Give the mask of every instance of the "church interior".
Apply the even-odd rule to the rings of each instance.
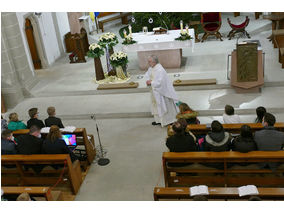
[[[157,55],[178,97],[179,104],[184,102],[193,110],[197,112],[198,124],[188,124],[187,128],[195,135],[197,145],[201,143],[210,129],[213,121],[218,121],[233,138],[239,135],[243,124],[248,124],[253,132],[262,131],[264,121],[256,123],[256,109],[261,106],[276,118],[274,129],[284,133],[284,12],[209,12],[152,12],[1,12],[1,121],[12,122],[10,113],[17,113],[19,121],[28,126],[31,108],[37,108],[37,118],[43,121],[49,117],[48,107],[53,106],[56,110],[56,117],[60,118],[65,127],[61,134],[74,136],[77,143],[73,150],[80,161],[71,161],[68,154],[35,154],[30,155],[16,154],[1,154],[1,200],[15,199],[24,192],[37,200],[94,201],[120,201],[195,200],[191,194],[194,186],[207,186],[207,194],[196,193],[210,201],[248,200],[250,195],[255,195],[262,200],[284,200],[284,146],[278,151],[255,151],[244,153],[233,151],[207,153],[206,151],[184,152],[180,153],[169,151],[166,142],[177,119],[165,125],[151,125],[154,120],[151,111],[151,86],[147,85],[145,74],[149,68],[148,59],[153,55]],[[232,164],[260,163],[262,162],[277,163],[281,164],[277,169],[246,167],[231,167]],[[231,124],[224,122],[225,105],[230,105],[241,121]],[[126,63],[117,65],[112,55],[121,51],[127,54]],[[257,193],[241,196],[239,186],[256,186]],[[29,134],[29,128],[12,130],[14,138]],[[182,163],[199,164],[200,167],[169,167],[173,163]],[[102,43],[103,36],[108,35],[111,40],[114,33],[116,43]],[[41,138],[47,137],[51,130],[47,125],[41,130]],[[92,44],[99,44],[100,52],[92,51]],[[167,40],[171,33],[176,33],[179,39]],[[39,165],[47,166],[39,172],[32,169]],[[210,167],[209,164],[221,164],[222,168]],[[101,162],[106,158],[110,162]]]

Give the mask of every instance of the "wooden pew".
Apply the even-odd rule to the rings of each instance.
[[[42,154],[38,155],[1,155],[1,162],[2,166],[1,171],[1,182],[2,186],[27,186],[34,185],[41,186],[45,185],[52,186],[57,183],[63,168],[56,170],[55,169],[47,170],[43,169],[43,171],[39,173],[36,173],[30,170],[26,171],[26,169],[24,169],[24,165],[52,165],[56,164],[65,165],[65,168],[63,176],[67,181],[60,181],[65,184],[69,183],[73,194],[76,194],[78,191],[82,182],[82,175],[80,166],[79,161],[76,161],[72,164],[69,154]],[[15,168],[4,168],[11,165],[15,165]]]
[[[98,21],[99,27],[102,31],[103,33],[104,31],[104,26],[103,28],[104,23],[106,23],[114,20],[119,19],[121,18],[122,22],[122,24],[127,24],[127,16],[129,16],[133,13],[129,12],[124,13],[120,12],[120,14],[116,16],[108,18],[101,20]]]
[[[240,134],[240,130],[242,125],[248,125],[251,127],[251,131],[254,132],[263,129],[263,125],[260,123],[239,123],[237,124],[222,124],[225,131],[226,131],[233,134]],[[186,131],[190,131],[195,135],[206,135],[212,129],[205,124],[191,124],[187,126]],[[284,123],[282,122],[278,122],[280,123],[275,123],[274,127],[277,130],[284,132]],[[168,126],[168,136],[173,135],[173,131],[171,127],[172,126]]]
[[[190,197],[190,192],[189,187],[155,187],[154,190],[154,199],[155,201],[159,201],[161,199],[171,200],[186,199],[191,199],[194,197]],[[226,199],[243,200],[248,200],[250,196],[245,196],[239,197],[238,188],[236,187],[208,187],[209,195],[204,195],[209,199],[221,199],[228,200]],[[258,194],[257,196],[264,200],[284,200],[284,188],[260,188],[258,187],[259,196]]]
[[[274,38],[275,44],[279,51],[279,63],[283,64],[282,65],[282,68],[284,68],[284,34],[280,35],[275,35]]]
[[[41,196],[45,197],[46,201],[52,201],[61,200],[60,195],[56,198],[52,190],[49,193],[50,187],[38,187],[22,186],[18,186],[16,187],[1,187],[4,193],[4,195],[19,195],[22,193],[27,192],[30,196],[34,197],[35,196]]]
[[[82,137],[82,139],[80,142],[80,138],[77,142],[77,145],[82,145],[86,148],[85,149],[87,156],[87,163],[90,164],[92,163],[96,155],[96,152],[94,140],[94,136],[92,135],[88,135],[85,128],[76,128],[74,132],[62,132],[62,134],[75,134],[77,138],[78,137]],[[13,131],[13,135],[16,137],[20,135],[26,134],[30,133],[28,129],[21,129],[23,130],[19,130]],[[43,138],[45,138],[47,134],[48,133],[41,133]],[[90,137],[90,139],[89,141],[88,136]]]
[[[258,186],[284,186],[284,176],[282,176],[284,169],[282,166],[274,171],[267,169],[260,169],[256,164],[256,168],[240,168],[228,167],[233,163],[246,163],[255,164],[262,162],[268,163],[275,162],[284,163],[284,151],[253,151],[248,153],[244,153],[229,151],[225,152],[185,152],[181,153],[169,152],[164,152],[162,157],[165,185],[166,187],[189,186],[203,184],[210,186],[235,186],[251,184]],[[196,163],[203,164],[203,166],[197,166],[193,165],[184,167],[169,167],[167,163],[190,163],[188,164]],[[223,169],[216,169],[212,167],[204,167],[204,162],[205,163],[218,163],[225,166]]]

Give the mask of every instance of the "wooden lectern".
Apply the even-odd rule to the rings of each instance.
[[[232,52],[231,69],[231,86],[235,89],[237,93],[242,93],[261,92],[261,87],[264,83],[264,79],[263,60],[262,50],[260,50],[260,46],[258,41],[254,42],[248,41],[237,45],[237,49]]]

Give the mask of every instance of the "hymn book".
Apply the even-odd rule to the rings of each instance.
[[[238,188],[239,195],[240,197],[248,195],[258,195],[259,193],[256,186],[254,185],[248,185],[244,186]]]
[[[208,195],[208,193],[209,195],[208,186],[204,185],[200,185],[198,186],[190,187],[190,196],[203,195]]]

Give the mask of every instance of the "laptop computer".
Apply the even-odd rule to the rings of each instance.
[[[75,134],[65,134],[63,135],[62,136],[62,137],[69,149],[72,151],[76,148],[77,145],[76,136]]]

